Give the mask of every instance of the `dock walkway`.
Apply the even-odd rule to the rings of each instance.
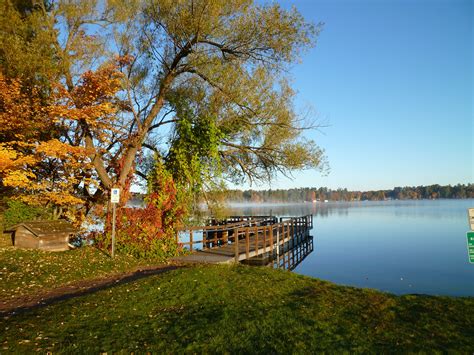
[[[202,227],[192,227],[182,231],[178,237],[178,244],[189,249],[192,253],[182,257],[175,258],[176,261],[202,263],[224,263],[245,261],[255,257],[270,255],[278,255],[285,250],[290,249],[306,241],[309,236],[309,232],[313,227],[313,220],[312,215],[297,217],[283,217],[279,220],[272,216],[259,216],[259,218],[239,217],[233,217],[226,223]],[[195,236],[203,236],[197,240]],[[195,246],[200,244],[201,248]]]

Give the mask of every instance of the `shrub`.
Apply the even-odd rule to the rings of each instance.
[[[165,170],[161,164],[157,164],[150,178],[149,193],[145,200],[146,206],[142,208],[118,208],[116,223],[116,251],[132,255],[141,258],[154,258],[162,260],[177,255],[180,250],[176,241],[177,232],[187,211],[184,197],[178,190],[170,173]],[[111,249],[111,230],[112,222],[110,212],[106,221],[106,232],[96,236],[95,242],[100,248]]]
[[[29,205],[23,202],[16,200],[7,200],[7,207],[3,214],[2,220],[4,229],[12,226],[21,222],[39,219],[51,219],[51,214],[49,210],[40,207],[34,206]]]

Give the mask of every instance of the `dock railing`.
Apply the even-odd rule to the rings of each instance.
[[[312,214],[300,217],[282,217],[278,223],[272,225],[257,227],[244,227],[236,228],[234,235],[238,237],[233,241],[234,247],[234,257],[236,262],[245,259],[267,253],[273,253],[275,248],[278,256],[280,253],[280,248],[285,245],[289,245],[290,248],[298,244],[309,235],[309,230],[312,229]]]
[[[270,223],[273,224],[278,222],[278,218],[274,216],[266,215],[241,215],[237,216],[230,216],[223,218],[218,219],[216,218],[212,218],[208,219],[206,225],[210,226],[221,225],[227,225],[232,223],[258,221],[265,220]]]
[[[191,252],[196,244],[202,244],[202,249],[213,249],[221,247],[232,247],[235,260],[238,261],[269,252],[273,253],[275,248],[278,256],[280,247],[286,244],[293,246],[298,244],[309,235],[309,230],[313,228],[313,215],[308,215],[299,217],[281,217],[279,222],[275,217],[269,216],[265,216],[259,219],[249,219],[222,225],[191,227],[179,231],[189,235],[189,241],[180,241],[178,234],[177,241],[180,246],[189,246]],[[194,235],[198,233],[202,233],[202,239],[196,239]]]
[[[278,218],[271,216],[260,216],[262,217],[243,218],[240,220],[230,222],[226,224],[218,225],[197,226],[187,227],[179,230],[177,236],[176,235],[178,245],[183,246],[188,246],[191,251],[194,249],[194,245],[198,244],[202,244],[202,249],[212,248],[224,245],[234,240],[234,231],[238,228],[259,226],[268,225],[276,222]],[[189,234],[189,241],[180,241],[180,234]],[[198,239],[194,238],[196,234],[202,234],[202,238]]]

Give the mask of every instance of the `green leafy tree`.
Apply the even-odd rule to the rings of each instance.
[[[5,77],[21,79],[30,85],[42,86],[44,95],[48,95],[49,81],[58,74],[56,56],[54,45],[56,33],[49,23],[51,19],[49,13],[53,5],[48,1],[18,0],[1,0],[0,5],[1,14],[0,19],[0,61],[0,69]]]
[[[299,58],[300,51],[313,44],[320,29],[306,23],[296,10],[286,11],[276,5],[257,5],[250,1],[168,1],[134,2],[126,7],[128,12],[126,16],[121,1],[109,2],[109,14],[120,23],[114,30],[122,54],[133,58],[129,65],[123,68],[127,79],[124,97],[130,110],[127,116],[132,133],[121,153],[124,162],[122,170],[115,178],[122,185],[133,166],[137,155],[143,147],[156,151],[178,178],[185,177],[191,186],[202,186],[202,182],[215,182],[215,178],[221,175],[234,181],[270,179],[278,170],[284,172],[309,167],[320,167],[323,160],[323,152],[314,143],[301,138],[301,132],[307,127],[292,109],[293,92],[285,79],[285,67]],[[106,177],[102,180],[105,186],[110,179]],[[147,172],[140,171],[142,178]]]

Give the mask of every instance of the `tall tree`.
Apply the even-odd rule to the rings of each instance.
[[[322,166],[323,152],[314,143],[301,138],[301,131],[308,128],[295,113],[292,106],[293,93],[286,79],[285,67],[297,59],[301,50],[313,44],[320,28],[307,24],[296,10],[286,11],[276,5],[261,6],[245,0],[229,1],[155,1],[137,5],[136,16],[128,16],[127,26],[117,26],[116,33],[123,55],[132,55],[133,61],[124,69],[127,78],[125,98],[129,104],[132,133],[127,146],[123,148],[123,168],[117,179],[119,184],[123,184],[133,165],[136,155],[143,146],[156,151],[173,169],[177,178],[189,178],[188,183],[193,186],[219,174],[236,182],[270,179],[278,171],[287,173],[294,169]],[[123,15],[122,8],[117,6],[120,11],[116,16],[121,19]]]
[[[315,43],[320,27],[308,24],[295,9],[287,11],[276,4],[261,5],[249,0],[162,0],[140,1],[109,0],[106,4],[93,0],[63,1],[51,6],[39,1],[26,16],[42,16],[41,26],[36,27],[42,47],[53,60],[65,92],[61,100],[68,108],[57,115],[64,123],[59,142],[83,148],[93,169],[92,175],[87,169],[76,175],[78,193],[92,204],[114,185],[126,189],[136,174],[146,178],[146,171],[137,171],[136,164],[144,160],[148,149],[171,170],[182,186],[190,188],[212,182],[221,177],[237,181],[270,179],[278,172],[288,173],[295,169],[323,167],[324,153],[314,142],[305,140],[302,135],[303,130],[312,126],[295,113],[292,103],[294,93],[289,84],[286,68],[299,59],[301,51]],[[120,89],[114,83],[112,92],[102,85],[92,73],[110,62],[118,56],[118,68],[122,73]],[[108,109],[93,111],[91,120],[87,113],[88,106]],[[85,92],[84,88],[92,88],[97,91]],[[41,69],[31,69],[35,73]]]

